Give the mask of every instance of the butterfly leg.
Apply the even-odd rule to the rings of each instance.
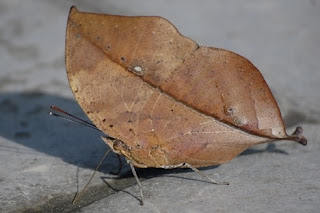
[[[112,174],[119,176],[121,172],[123,166],[120,155],[118,153],[117,156],[119,165],[118,166],[118,170],[116,171],[111,171],[111,175]]]
[[[141,199],[140,201],[140,205],[144,205],[144,198],[142,189],[142,185],[137,175],[133,164],[132,161],[128,160],[127,160],[130,165],[133,175],[134,176],[139,187]]]
[[[183,168],[187,167],[188,168],[192,169],[192,170],[200,175],[211,182],[211,183],[219,185],[229,185],[229,183],[227,182],[220,182],[216,181],[208,176],[206,174],[199,170],[195,167],[187,163],[183,163],[179,164],[166,166],[161,167],[165,169]]]
[[[103,161],[111,150],[111,149],[107,150],[106,152],[100,161],[92,175],[89,180],[85,186],[80,192],[76,194],[72,202],[73,206],[75,204],[77,200],[81,197],[87,187],[88,187],[94,176],[100,167]]]

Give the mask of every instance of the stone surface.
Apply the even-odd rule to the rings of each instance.
[[[115,154],[109,155],[82,198],[77,205],[70,205],[75,193],[83,187],[101,158],[108,148],[100,139],[99,133],[71,123],[48,116],[49,105],[56,105],[78,116],[85,118],[84,114],[75,101],[69,88],[64,67],[64,39],[67,15],[72,2],[62,1],[36,0],[25,2],[14,0],[1,0],[0,5],[0,188],[0,212],[48,211],[63,212],[77,209],[84,212],[291,212],[317,212],[320,207],[319,129],[320,115],[320,60],[320,29],[318,23],[320,16],[320,0],[301,1],[294,0],[255,2],[246,0],[218,1],[194,1],[188,0],[162,1],[128,1],[81,1],[74,2],[79,10],[123,15],[157,15],[165,17],[173,23],[183,35],[191,38],[202,45],[213,46],[231,50],[246,57],[259,68],[272,90],[279,104],[290,133],[297,124],[302,125],[309,143],[306,147],[287,141],[253,147],[229,163],[216,167],[205,168],[203,172],[216,179],[230,182],[230,186],[219,186],[208,183],[197,174],[188,170],[178,170],[166,171],[154,169],[141,169],[137,171],[142,180],[145,197],[145,206],[139,206],[139,191],[127,165],[119,178],[109,172],[117,170],[118,163]]]

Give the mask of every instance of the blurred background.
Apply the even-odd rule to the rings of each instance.
[[[295,209],[312,211],[320,207],[316,200],[319,201],[319,148],[320,94],[320,0],[298,0],[268,1],[232,0],[227,1],[211,0],[133,0],[90,0],[85,1],[45,0],[20,1],[16,0],[0,0],[0,192],[0,212],[21,211],[70,210],[78,207],[69,207],[75,192],[88,180],[99,160],[107,149],[106,145],[101,141],[98,133],[48,116],[49,106],[56,105],[82,118],[86,118],[73,97],[67,80],[64,62],[64,41],[67,17],[70,8],[73,4],[81,11],[133,16],[137,15],[150,16],[162,16],[174,24],[181,34],[192,39],[201,45],[217,47],[230,50],[247,58],[261,71],[277,100],[289,131],[299,124],[303,126],[310,142],[306,148],[286,142],[281,142],[279,146],[260,146],[256,150],[274,150],[270,153],[256,152],[250,156],[236,158],[234,162],[212,170],[212,174],[220,173],[220,178],[227,178],[231,182],[241,182],[243,187],[220,191],[222,197],[230,197],[228,193],[234,193],[238,196],[223,201],[216,198],[217,188],[211,188],[211,194],[200,190],[208,200],[203,203],[198,194],[194,195],[192,190],[208,186],[202,183],[187,181],[181,193],[190,197],[179,197],[172,189],[154,194],[147,191],[146,195],[152,204],[142,209],[133,195],[138,191],[124,193],[116,190],[97,198],[93,198],[84,205],[104,197],[109,197],[107,203],[88,205],[86,211],[104,207],[114,208],[125,212],[124,204],[134,205],[132,211],[147,211],[156,209],[171,212],[179,212],[187,209],[191,212],[209,212],[213,209],[228,212],[239,210],[249,210],[241,202],[247,201],[240,194],[250,192],[255,203],[249,211],[259,207],[268,211],[269,205],[284,211]],[[253,181],[257,174],[236,178],[243,171],[236,166],[250,170],[250,166],[263,171],[270,188],[266,195],[261,195],[258,187],[254,189],[242,181]],[[280,173],[286,168],[281,180],[284,184],[291,175],[304,182],[298,186],[289,181],[291,187],[285,187],[285,193],[275,190],[280,187],[274,184],[272,171],[281,165]],[[111,171],[117,170],[118,166],[117,158],[113,154],[108,157],[98,175],[112,179]],[[151,189],[156,191],[166,187],[160,178],[147,179]],[[122,189],[135,184],[132,178],[124,179]],[[92,187],[102,185],[102,180],[96,177]],[[183,173],[175,176],[198,177],[193,174]],[[189,206],[185,203],[193,202],[196,196],[198,201]],[[276,160],[282,160],[284,165],[278,164]],[[170,202],[169,198],[178,200],[174,203]],[[263,167],[269,161],[270,168]],[[182,199],[184,205],[176,205]],[[288,207],[283,206],[284,202],[289,202]]]

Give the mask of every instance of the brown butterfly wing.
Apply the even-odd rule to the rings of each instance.
[[[70,86],[79,104],[97,127],[107,134],[122,141],[125,145],[120,153],[133,160],[138,167],[158,167],[186,162],[197,167],[219,164],[230,160],[250,146],[274,139],[288,138],[278,107],[267,85],[259,71],[246,59],[230,51],[207,47],[200,47],[193,41],[179,34],[175,28],[165,19],[158,17],[130,17],[82,13],[72,8],[69,16],[66,40],[66,65]]]

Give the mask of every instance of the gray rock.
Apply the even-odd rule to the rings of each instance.
[[[320,113],[320,60],[320,37],[319,18],[320,0],[301,1],[297,0],[269,1],[208,1],[177,0],[173,1],[128,1],[83,1],[75,2],[79,10],[124,15],[157,15],[165,17],[173,23],[183,35],[191,38],[202,45],[213,46],[231,50],[244,56],[259,68],[274,93],[290,133],[298,124],[302,125],[309,143],[306,147],[286,141],[253,147],[229,163],[216,167],[209,167],[202,171],[214,179],[231,182],[229,186],[219,186],[208,183],[196,173],[183,169],[166,171],[154,169],[137,170],[141,178],[145,197],[145,206],[139,206],[139,191],[127,165],[119,178],[109,172],[116,171],[118,164],[115,154],[109,155],[83,196],[75,206],[71,204],[73,197],[86,183],[98,162],[108,148],[100,139],[100,134],[46,115],[51,104],[56,105],[80,117],[86,118],[73,97],[66,78],[64,63],[64,39],[67,15],[72,2],[41,0],[24,2],[9,0],[2,0],[0,4],[0,154],[0,212],[65,212],[78,209],[85,212],[318,212],[320,207],[319,129]]]

